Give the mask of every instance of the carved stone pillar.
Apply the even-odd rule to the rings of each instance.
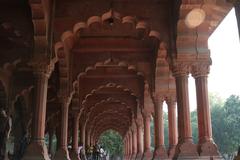
[[[68,141],[68,115],[69,105],[70,103],[69,98],[64,98],[62,102],[61,111],[61,132],[60,147],[56,153],[54,159],[57,160],[67,160],[71,159],[69,157],[68,147],[67,149]]]
[[[126,138],[125,136],[123,143],[123,149],[124,151],[123,158],[126,159]]]
[[[181,64],[174,66],[174,69],[173,74],[176,80],[177,101],[178,107],[178,121],[179,139],[177,147],[177,152],[175,153],[175,157],[179,159],[193,159],[197,157],[198,157],[197,148],[195,144],[193,144],[192,133],[190,118],[189,98],[188,87],[188,82],[189,66],[181,63]]]
[[[207,76],[209,72],[209,65],[207,64],[199,64],[193,67],[193,72],[192,74],[195,79],[196,88],[197,102],[198,123],[199,135],[198,149],[200,156],[219,156],[220,154],[218,151],[217,147],[213,141],[212,136],[211,115],[209,106],[208,93],[208,89]]]
[[[72,138],[73,136],[72,143],[72,150],[70,155],[71,159],[72,160],[79,160],[80,158],[79,159],[78,148],[78,138],[79,134],[78,136],[79,124],[79,115],[75,114],[77,115],[74,115],[73,122],[73,133]]]
[[[129,158],[128,156],[129,160],[133,159],[132,158],[132,154],[133,154],[132,150],[133,146],[132,141],[133,143],[132,136],[132,132],[130,129],[128,133],[129,143]]]
[[[80,138],[80,143],[82,146],[82,150],[83,156],[86,160],[85,149],[86,149],[85,142],[85,133],[86,123],[84,122],[80,124],[80,133],[81,137]],[[81,158],[82,160],[82,157]]]
[[[89,129],[86,129],[85,138],[85,145],[86,147],[90,147],[90,134]]]
[[[51,69],[37,68],[36,72],[34,73],[35,75],[35,103],[33,114],[34,114],[33,119],[33,135],[30,145],[27,147],[23,160],[31,160],[35,159],[42,160],[49,160],[49,158],[47,148],[44,141],[45,129],[46,110],[47,96],[48,79],[51,72]]]
[[[140,119],[137,119],[136,124],[137,122],[137,144],[138,142],[137,147],[137,154],[136,159],[138,160],[142,158],[143,154],[143,122],[142,118],[138,118]]]
[[[175,98],[171,97],[168,97],[166,101],[168,108],[168,116],[169,132],[169,147],[168,152],[169,158],[173,158],[178,140],[177,122],[176,117],[177,119],[176,114],[176,103]]]
[[[152,154],[150,149],[151,141],[150,130],[151,114],[149,113],[144,113],[144,151],[142,159],[146,160],[150,160],[152,158]]]
[[[153,159],[166,159],[168,157],[164,146],[164,129],[163,112],[163,103],[164,99],[163,98],[159,98],[159,100],[156,96],[154,104],[155,115],[154,113],[154,126],[155,132],[154,137],[155,135],[155,148],[154,152]]]
[[[135,160],[136,159],[137,151],[137,128],[135,122],[133,122],[131,133],[132,133],[132,159]]]
[[[128,143],[129,139],[128,138],[128,134],[126,134],[125,142],[126,150],[126,154],[125,159],[127,160],[129,156],[129,141]]]

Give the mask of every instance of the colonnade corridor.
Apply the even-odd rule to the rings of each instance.
[[[102,142],[102,136],[109,130],[116,132],[122,147],[118,148],[120,158],[126,160],[218,160],[223,159],[212,136],[211,119],[208,96],[208,76],[212,62],[207,42],[209,37],[230,10],[234,7],[239,7],[239,1],[235,2],[224,0],[135,0],[10,0],[0,0],[0,7],[0,152],[0,160],[85,160],[93,150],[100,151],[101,145],[105,147],[113,142]],[[191,124],[188,85],[188,76],[194,77],[196,89],[198,128],[198,141],[193,143]],[[168,132],[164,132],[164,117],[163,102],[167,105]],[[168,145],[164,140],[167,135]]]

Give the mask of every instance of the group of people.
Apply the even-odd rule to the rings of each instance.
[[[87,146],[85,150],[85,154],[84,154],[82,146],[80,149],[80,157],[81,159],[94,160],[105,160],[107,155],[107,154],[104,150],[102,146],[96,145],[92,146]]]

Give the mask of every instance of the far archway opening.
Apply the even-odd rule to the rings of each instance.
[[[121,135],[117,132],[113,130],[108,130],[104,132],[103,132],[99,138],[98,143],[99,146],[102,147],[104,152],[105,152],[103,156],[109,157],[109,159],[122,159],[123,157],[123,140]]]

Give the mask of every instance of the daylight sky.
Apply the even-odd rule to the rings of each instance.
[[[237,23],[235,15],[235,11],[233,8],[214,32],[209,39],[208,44],[209,42],[209,47],[211,51],[212,64],[209,76],[208,81],[209,92],[215,93],[224,99],[230,96],[231,94],[240,95],[240,45],[238,33]],[[194,110],[196,107],[195,83],[193,78],[189,78],[189,92],[190,104],[191,110]]]

